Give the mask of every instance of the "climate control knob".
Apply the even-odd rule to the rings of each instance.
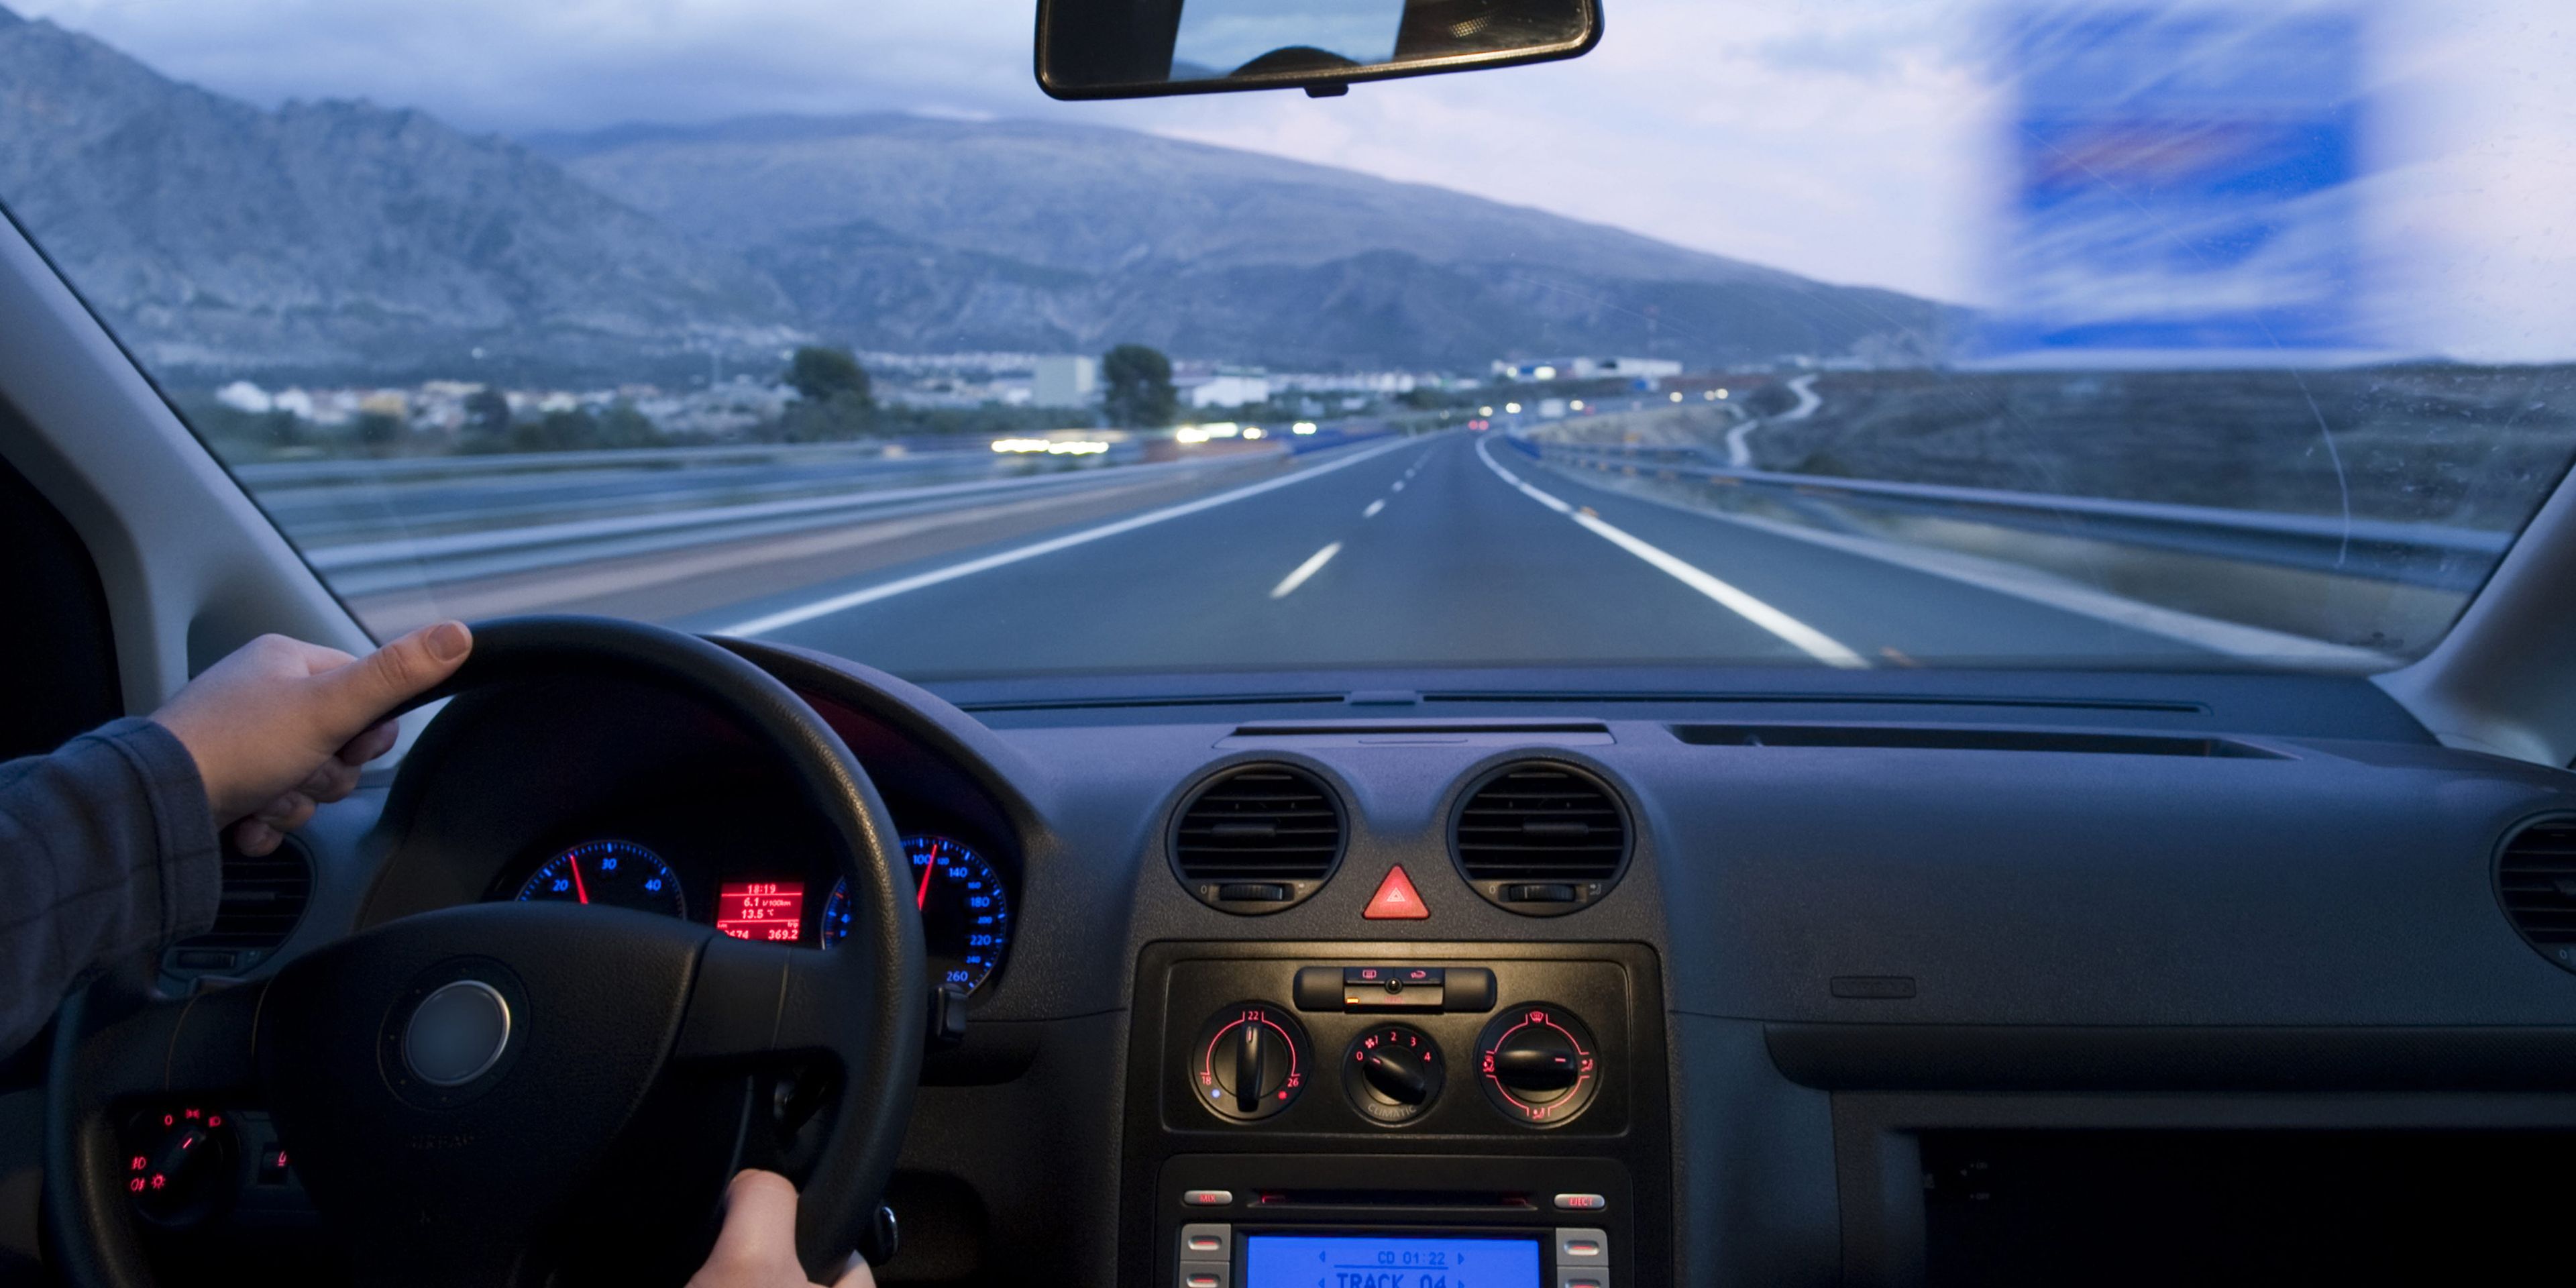
[[[1343,1085],[1348,1099],[1364,1116],[1389,1126],[1407,1122],[1423,1114],[1437,1098],[1445,1081],[1445,1065],[1437,1044],[1421,1031],[1406,1025],[1381,1025],[1363,1032],[1353,1041],[1343,1064]]]
[[[1562,1008],[1543,1004],[1526,1004],[1507,1009],[1486,1025],[1479,1039],[1477,1057],[1479,1081],[1493,1106],[1515,1121],[1536,1128],[1558,1127],[1580,1115],[1596,1097],[1603,1075],[1594,1040],[1582,1023]]]
[[[1196,1098],[1214,1114],[1232,1121],[1254,1121],[1277,1114],[1294,1103],[1312,1067],[1304,1033],[1285,1011],[1263,1003],[1245,1002],[1217,1013],[1202,1028],[1190,1077]]]

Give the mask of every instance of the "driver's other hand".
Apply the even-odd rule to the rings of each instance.
[[[445,621],[413,631],[363,658],[277,635],[260,636],[194,678],[151,718],[175,735],[196,762],[218,830],[231,827],[234,844],[243,854],[260,855],[274,851],[285,834],[308,821],[317,805],[345,798],[357,784],[360,766],[392,749],[397,733],[387,713],[451,676],[472,650],[471,634],[461,622]]]
[[[812,1288],[797,1255],[795,1229],[799,1193],[791,1182],[774,1172],[752,1169],[739,1172],[729,1185],[724,1223],[706,1264],[689,1282],[688,1288]],[[832,1288],[876,1288],[872,1273],[865,1261],[853,1254],[850,1264]]]

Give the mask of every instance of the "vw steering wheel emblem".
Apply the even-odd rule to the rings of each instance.
[[[492,1069],[508,1047],[514,1021],[509,1004],[499,991],[481,980],[465,979],[444,984],[422,1000],[411,1016],[404,1035],[403,1058],[411,1075],[434,1087],[454,1087],[473,1081]]]

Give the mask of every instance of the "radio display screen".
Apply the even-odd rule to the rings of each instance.
[[[1537,1237],[1409,1236],[1343,1235],[1325,1236],[1259,1234],[1246,1236],[1243,1288],[1541,1288],[1541,1243]]]

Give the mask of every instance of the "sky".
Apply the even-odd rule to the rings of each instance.
[[[1033,84],[1031,0],[944,0],[932,5],[802,0],[0,0],[110,42],[167,74],[268,106],[290,98],[358,98],[425,109],[462,128],[520,134],[640,121],[695,122],[761,112],[907,111],[944,116],[1042,118],[1126,127],[1452,187],[1834,282],[1868,284],[1977,305],[1999,298],[1997,236],[2015,102],[1991,41],[1996,5],[2030,0],[1605,0],[1605,38],[1591,55],[1564,63],[1361,85],[1341,99],[1278,92],[1109,103],[1054,103]],[[2154,0],[2225,7],[2368,6],[2376,103],[2362,236],[2389,348],[2513,360],[2576,357],[2576,76],[2576,5],[2563,0]]]

